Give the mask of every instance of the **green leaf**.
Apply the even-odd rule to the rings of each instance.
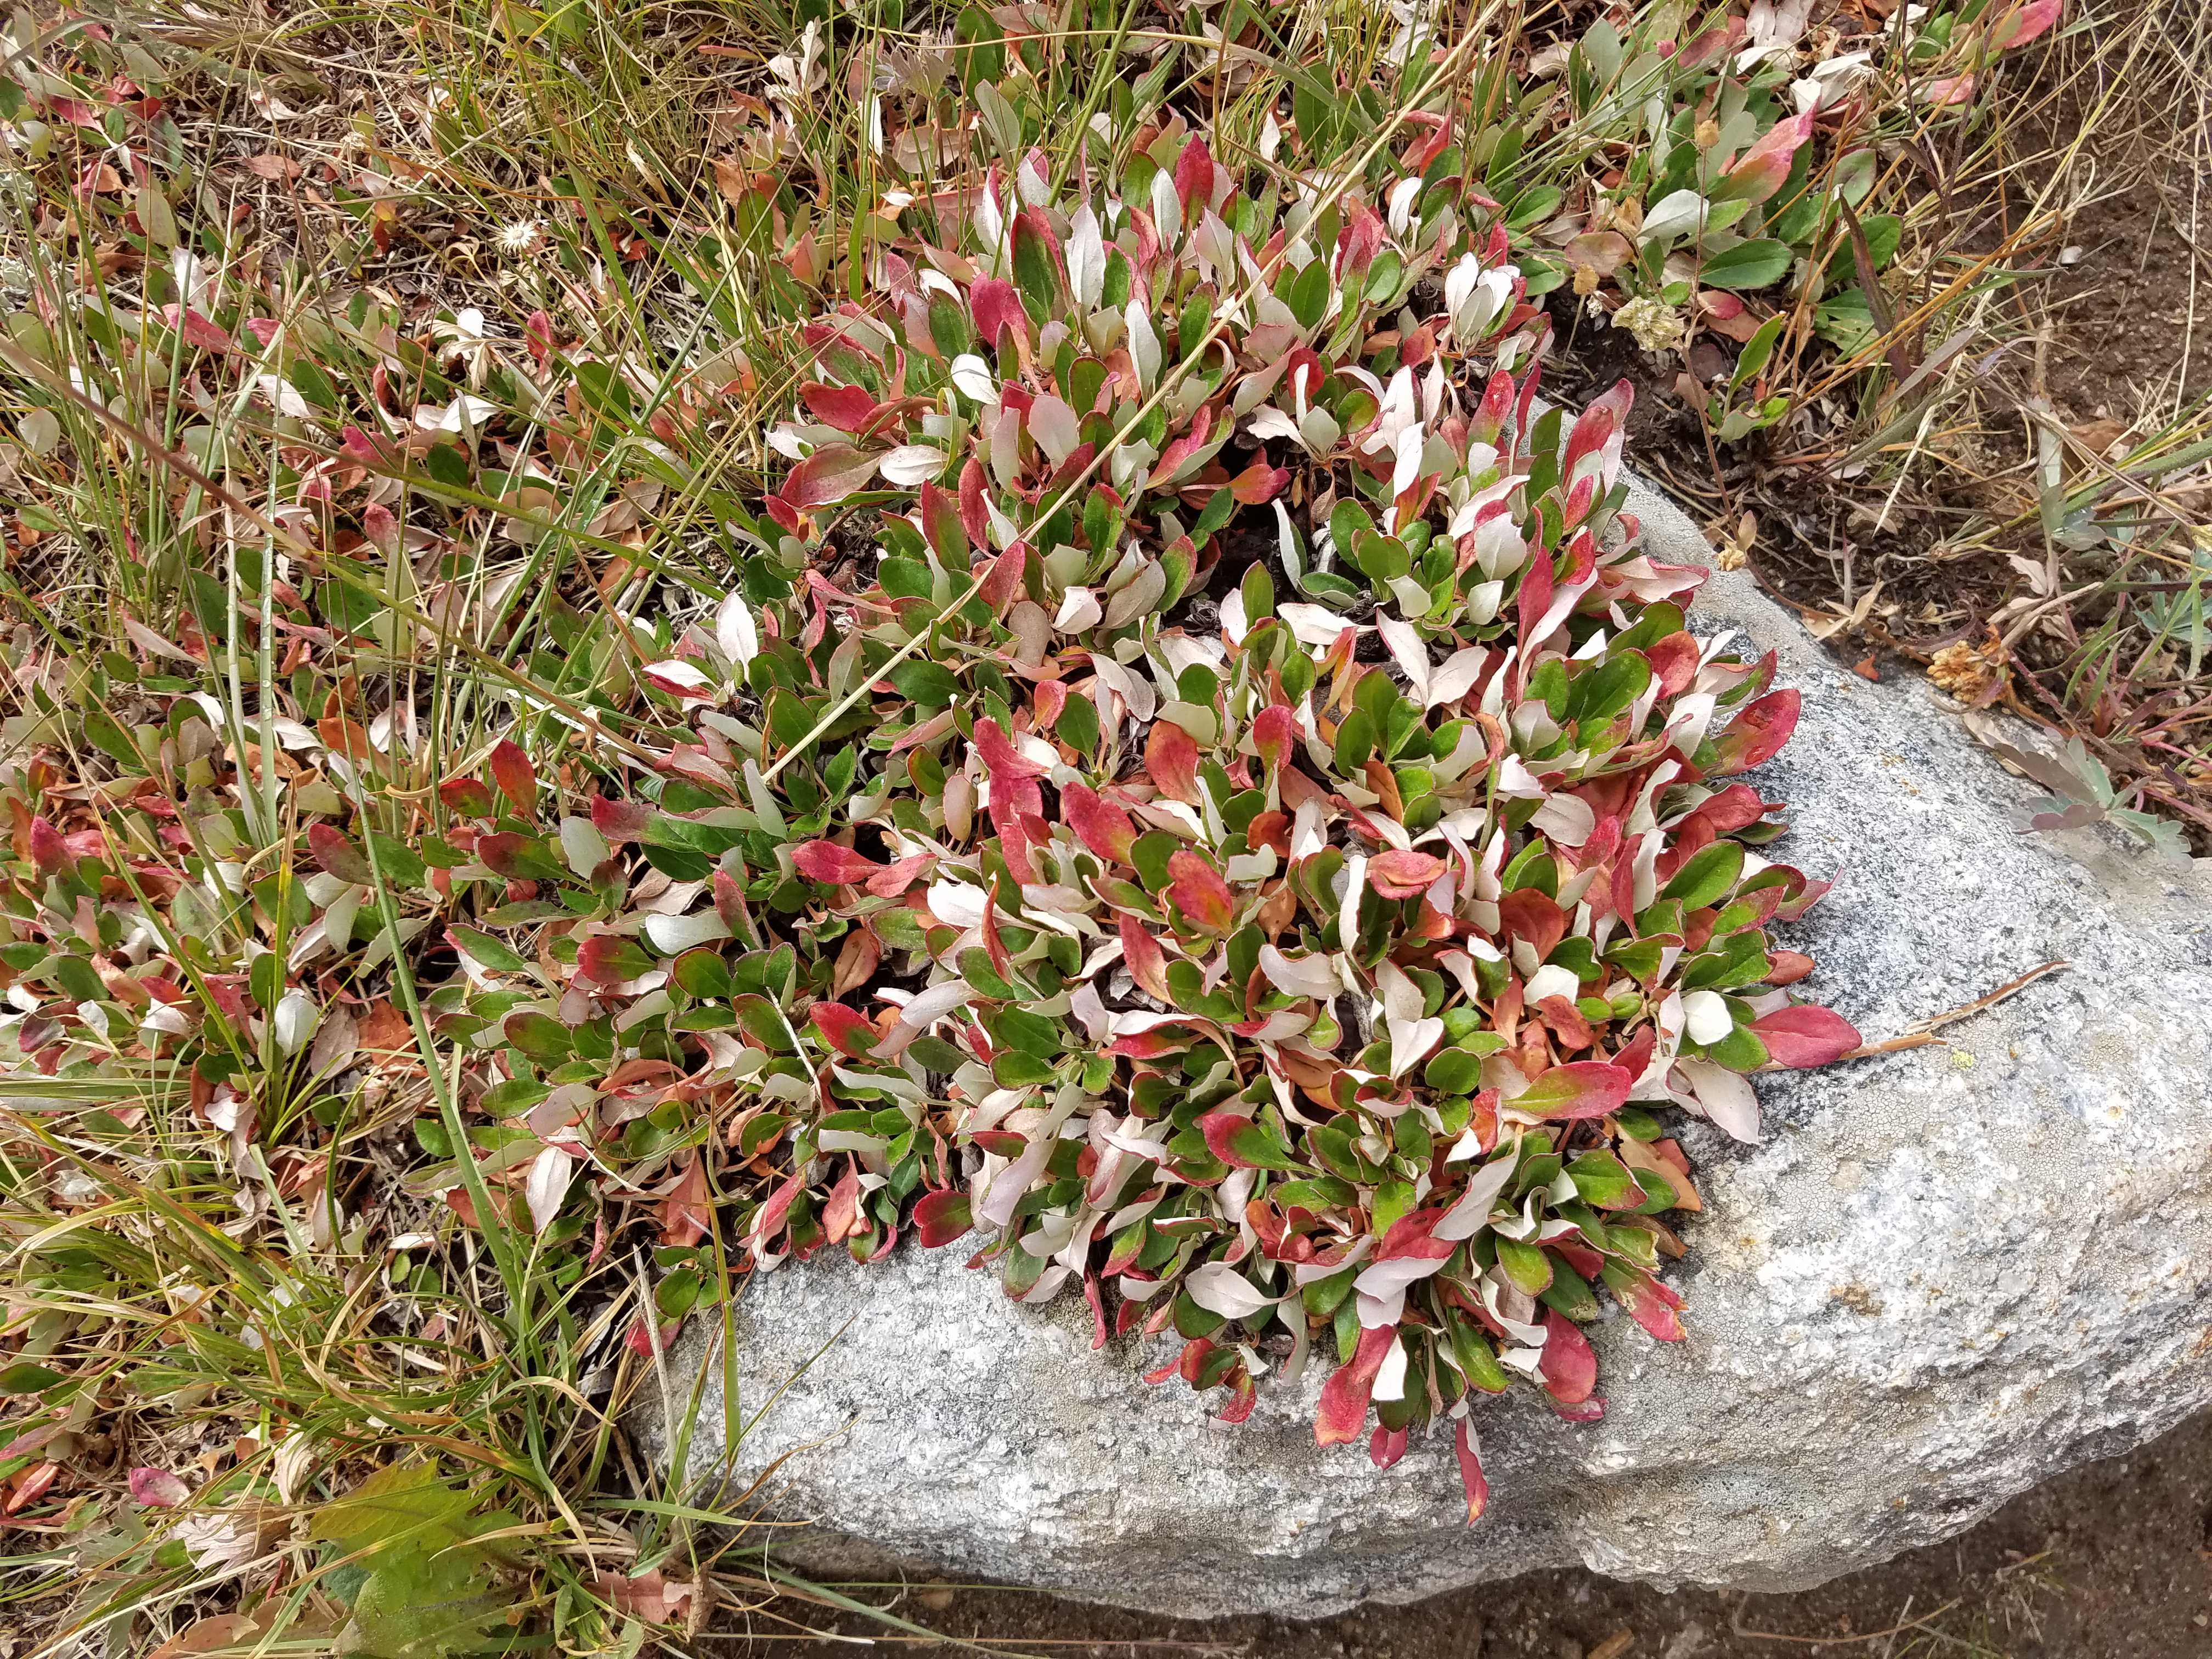
[[[1662,890],[1661,898],[1680,902],[1686,912],[1709,905],[1733,889],[1740,878],[1745,856],[1743,846],[1737,842],[1723,839],[1699,850],[1685,863]]]
[[[1462,1048],[1449,1048],[1441,1051],[1428,1061],[1423,1074],[1425,1084],[1446,1095],[1472,1094],[1480,1087],[1481,1062],[1479,1057]]]
[[[961,683],[949,670],[933,661],[913,658],[893,670],[889,678],[900,694],[923,706],[940,707],[950,705],[961,696]]]
[[[357,1639],[352,1650],[375,1655],[378,1659],[445,1659],[454,1653],[478,1651],[488,1644],[491,1626],[502,1620],[507,1602],[495,1593],[489,1574],[477,1552],[449,1550],[435,1553],[418,1546],[381,1557],[354,1599],[350,1632]]]
[[[486,968],[495,971],[509,972],[526,971],[531,964],[510,947],[493,935],[477,929],[456,926],[450,930],[459,948]]]
[[[0,1371],[0,1395],[24,1395],[39,1393],[64,1380],[61,1374],[39,1364],[28,1363],[19,1363]]]
[[[131,733],[104,709],[95,708],[86,711],[83,719],[85,735],[88,741],[114,759],[133,769],[143,768],[144,762]]]
[[[1787,245],[1777,240],[1760,239],[1741,242],[1712,256],[1702,264],[1698,276],[1704,286],[1730,289],[1752,289],[1767,287],[1788,273],[1794,256]]]
[[[433,1464],[420,1462],[390,1466],[370,1475],[346,1496],[313,1510],[309,1518],[310,1539],[335,1543],[348,1554],[389,1545],[409,1542],[426,1549],[443,1548],[465,1537],[462,1524],[474,1506],[474,1497],[441,1480]]]

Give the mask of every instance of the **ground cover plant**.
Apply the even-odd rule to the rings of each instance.
[[[1388,1462],[1448,1422],[1479,1514],[1478,1396],[1521,1382],[1577,1419],[1601,1410],[1586,1325],[1611,1301],[1658,1338],[1679,1334],[1669,1214],[1700,1202],[1668,1111],[1756,1136],[1753,1071],[1834,1059],[1857,1035],[1795,990],[1811,966],[1772,938],[1822,884],[1760,854],[1784,826],[1746,774],[1788,739],[1795,696],[1685,617],[1700,573],[1652,565],[1620,505],[1628,387],[1565,411],[1540,400],[1558,295],[1650,336],[1708,324],[1741,348],[1708,414],[1721,442],[1769,426],[1789,356],[1873,347],[1849,322],[1890,262],[1872,157],[2057,17],[2054,5],[1941,8],[1878,64],[1813,54],[1789,8],[1644,15],[1515,46],[1393,15],[1099,13],[1086,34],[1024,13],[755,21],[783,49],[725,83],[684,77],[742,53],[713,12],[624,21],[586,10],[411,20],[438,72],[388,110],[343,17],[295,20],[345,71],[317,82],[294,37],[204,15],[18,18],[8,106],[22,272],[1,357],[14,398],[5,975],[17,1059],[4,1081],[10,1292],[6,1513],[40,1547],[22,1580],[72,1632],[150,1623],[174,1652],[295,1640],[398,1656],[543,1641],[618,1646],[790,1580],[735,1569],[688,1494],[634,1467],[615,1423],[687,1319],[714,1317],[735,1276],[791,1257],[961,1243],[1024,1299],[1085,1296],[1100,1333],[1175,1338],[1160,1370],[1243,1418],[1264,1379],[1327,1367],[1316,1432]],[[580,52],[602,61],[591,116],[564,101]],[[1917,104],[1875,95],[1880,74],[1944,88]]]

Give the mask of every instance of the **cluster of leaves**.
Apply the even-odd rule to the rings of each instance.
[[[1681,1247],[1657,1216],[1698,1202],[1682,1156],[1642,1102],[1674,1103],[1755,1137],[1754,1069],[1823,1063],[1857,1044],[1848,1024],[1786,991],[1811,965],[1768,940],[1824,887],[1753,852],[1782,830],[1741,773],[1774,755],[1795,726],[1796,696],[1682,625],[1698,571],[1652,564],[1616,509],[1625,386],[1571,423],[1534,401],[1540,329],[1495,234],[1461,224],[1451,179],[1407,170],[1370,205],[1340,180],[1279,206],[1223,174],[1196,137],[1168,131],[1113,190],[1058,208],[1041,157],[986,184],[963,250],[882,255],[879,294],[810,330],[819,374],[777,441],[799,458],[769,511],[809,563],[804,593],[757,613],[736,597],[647,677],[696,703],[723,741],[728,822],[785,820],[778,857],[871,963],[874,1015],[840,996],[805,1010],[824,1060],[792,1132],[790,1171],[744,1230],[757,1264],[837,1243],[867,1259],[890,1247],[907,1200],[926,1243],[980,1230],[1012,1295],[1036,1303],[1079,1285],[1098,1328],[1184,1339],[1157,1376],[1228,1390],[1227,1421],[1249,1414],[1270,1347],[1295,1376],[1318,1332],[1337,1355],[1316,1430],[1325,1443],[1370,1435],[1378,1463],[1432,1418],[1457,1416],[1472,1512],[1484,1491],[1465,1400],[1534,1376],[1564,1414],[1593,1418],[1598,1284],[1657,1336],[1680,1334],[1657,1266]],[[717,949],[665,963],[693,1029],[741,1024],[769,1056],[802,1042],[780,1008],[750,1018]],[[1275,522],[1206,628],[1177,606],[1267,504]],[[830,582],[845,515],[874,505],[881,558],[868,586]],[[1376,330],[1425,270],[1443,275],[1442,311]],[[864,706],[867,759],[808,760]],[[590,971],[635,987],[657,964],[641,952]],[[878,473],[913,490],[902,514],[869,488]],[[1152,315],[1176,317],[1170,356]]]

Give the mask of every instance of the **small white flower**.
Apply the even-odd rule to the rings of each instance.
[[[501,252],[511,256],[523,256],[536,252],[542,243],[542,228],[535,219],[523,219],[507,224],[496,234],[496,245]]]

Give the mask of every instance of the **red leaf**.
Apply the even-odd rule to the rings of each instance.
[[[2063,8],[2063,0],[2026,0],[1991,28],[1988,44],[1991,52],[2003,51],[2025,44],[2045,32],[2060,19]]]
[[[919,1239],[925,1247],[938,1248],[958,1239],[972,1229],[969,1194],[956,1188],[928,1192],[917,1200],[913,1213]]]
[[[1194,806],[1200,803],[1195,771],[1199,757],[1197,745],[1189,734],[1170,720],[1155,720],[1148,732],[1146,756],[1146,771],[1152,781],[1171,798]]]
[[[1412,898],[1427,891],[1445,870],[1443,860],[1431,854],[1413,849],[1395,849],[1371,858],[1367,867],[1366,882],[1380,895],[1393,901]]]
[[[975,280],[969,287],[969,305],[976,331],[985,344],[996,352],[999,349],[1001,330],[1011,327],[1018,336],[1026,337],[1027,319],[1016,290],[1011,283],[987,277]]]
[[[1542,1074],[1522,1094],[1505,1103],[1511,1109],[1552,1120],[1577,1121],[1605,1115],[1624,1105],[1635,1078],[1624,1067],[1596,1061],[1584,1061],[1554,1066]]]
[[[1226,1110],[1201,1115],[1197,1124],[1214,1157],[1234,1168],[1288,1170],[1297,1167],[1271,1132],[1255,1121]]]
[[[849,1057],[862,1059],[871,1056],[881,1033],[859,1012],[840,1002],[821,1001],[812,1005],[808,1013],[811,1024],[842,1053]]]
[[[362,853],[346,836],[328,823],[316,822],[307,828],[310,852],[321,869],[343,881],[358,884],[369,884],[374,881],[374,870]],[[33,845],[35,850],[37,821],[33,823]]]
[[[1157,1000],[1164,1003],[1171,1001],[1164,977],[1165,955],[1157,939],[1135,918],[1125,914],[1119,918],[1119,931],[1123,948],[1123,959],[1135,984]]]
[[[885,866],[854,851],[823,838],[808,842],[793,850],[793,866],[806,878],[835,885],[859,884],[883,871]]]
[[[1388,1469],[1401,1458],[1407,1446],[1409,1430],[1403,1428],[1392,1430],[1378,1423],[1371,1432],[1370,1443],[1370,1465],[1378,1469]]]
[[[534,820],[537,810],[537,775],[525,750],[510,740],[503,738],[495,745],[488,763],[494,781],[524,820]]]
[[[128,1486],[133,1498],[140,1505],[152,1507],[174,1507],[189,1502],[191,1490],[178,1475],[155,1467],[141,1466],[131,1468],[128,1477]]]
[[[1195,133],[1188,138],[1176,161],[1173,181],[1188,223],[1194,221],[1193,205],[1195,202],[1201,210],[1210,205],[1214,181],[1214,166],[1206,145]]]
[[[1167,896],[1172,908],[1208,932],[1226,932],[1234,920],[1234,896],[1224,878],[1203,856],[1189,849],[1178,849],[1170,855],[1169,867],[1171,878]]]
[[[1455,1437],[1455,1449],[1467,1502],[1468,1523],[1472,1525],[1478,1522],[1486,1508],[1489,1493],[1487,1480],[1481,1466],[1477,1448],[1474,1441],[1468,1419],[1463,1417],[1457,1423]]]
[[[994,718],[986,718],[975,722],[973,744],[981,754],[994,780],[1011,780],[1046,776],[1051,769],[1022,754]]]
[[[480,781],[471,778],[448,779],[437,787],[441,800],[452,811],[462,816],[481,817],[492,816],[495,810],[495,799],[490,789]]]
[[[1547,1392],[1562,1404],[1577,1405],[1589,1399],[1595,1387],[1597,1375],[1596,1358],[1586,1338],[1574,1322],[1555,1310],[1546,1311],[1547,1340],[1538,1367]]]
[[[1753,202],[1764,202],[1774,195],[1787,180],[1796,150],[1813,135],[1814,116],[1809,112],[1784,119],[1758,140],[1728,169],[1725,177],[1738,185],[1737,193]]]
[[[74,869],[76,860],[69,850],[66,839],[54,824],[43,816],[33,818],[28,836],[30,855],[40,873],[49,875]],[[331,829],[326,825],[319,823],[311,827],[311,844],[313,841],[313,829]],[[343,842],[343,837],[332,829],[329,833]]]
[[[615,801],[604,797],[594,797],[590,805],[590,817],[593,826],[610,844],[619,845],[640,840],[651,820],[653,809],[643,803]]]
[[[1784,746],[1796,727],[1801,712],[1801,696],[1796,690],[1784,690],[1759,698],[1741,710],[1717,741],[1720,759],[1709,775],[1718,776],[1747,770],[1773,757]]]
[[[1024,590],[1030,550],[1025,541],[1018,541],[994,558],[977,592],[980,599],[994,611],[1020,596]]]
[[[1851,1024],[1826,1007],[1810,1003],[1781,1008],[1754,1021],[1750,1029],[1766,1047],[1771,1060],[1789,1068],[1809,1068],[1827,1065],[1861,1046],[1862,1036]]]
[[[933,482],[925,482],[920,490],[920,510],[924,538],[948,572],[965,571],[969,566],[969,538],[962,520],[958,501]]]
[[[981,461],[971,456],[964,465],[959,480],[958,510],[961,521],[971,547],[983,544],[988,530],[988,516],[986,503],[987,480]]]
[[[845,445],[821,445],[794,467],[784,483],[781,496],[793,507],[803,510],[835,504],[866,488],[874,476],[880,456]]]
[[[633,939],[613,934],[599,934],[583,941],[578,949],[577,967],[580,975],[599,985],[623,983],[640,977],[653,969],[654,960]]]
[[[1682,1304],[1680,1297],[1649,1274],[1616,1263],[1607,1263],[1601,1274],[1615,1299],[1648,1334],[1661,1341],[1680,1341],[1686,1336],[1675,1311]]]
[[[1110,1338],[1109,1327],[1103,1310],[1102,1286],[1097,1274],[1086,1274],[1084,1281],[1085,1295],[1094,1319],[1094,1339],[1091,1347],[1095,1352],[1105,1347]]]
[[[1363,1328],[1352,1359],[1333,1374],[1322,1390],[1315,1425],[1316,1443],[1322,1446],[1349,1443],[1356,1437],[1366,1418],[1375,1377],[1396,1334],[1393,1327],[1380,1326]]]
[[[847,433],[858,433],[865,428],[878,406],[871,393],[859,385],[834,387],[817,384],[801,386],[799,396],[814,419]]]
[[[1540,960],[1548,957],[1565,936],[1570,918],[1565,911],[1538,888],[1521,888],[1505,895],[1499,902],[1500,924],[1504,933],[1528,943]]]
[[[1261,505],[1272,500],[1289,482],[1291,475],[1288,470],[1270,467],[1263,459],[1254,463],[1231,480],[1230,485],[1233,499],[1244,505]]]
[[[1060,789],[1063,818],[1093,854],[1109,863],[1127,864],[1138,832],[1125,811],[1104,800],[1085,785],[1071,781]]]
[[[1297,736],[1295,714],[1288,705],[1274,704],[1261,711],[1255,718],[1251,730],[1254,747],[1268,769],[1281,767],[1291,752]]]
[[[867,891],[875,896],[898,897],[908,892],[936,859],[936,854],[926,852],[899,860],[867,878],[865,884]]]

